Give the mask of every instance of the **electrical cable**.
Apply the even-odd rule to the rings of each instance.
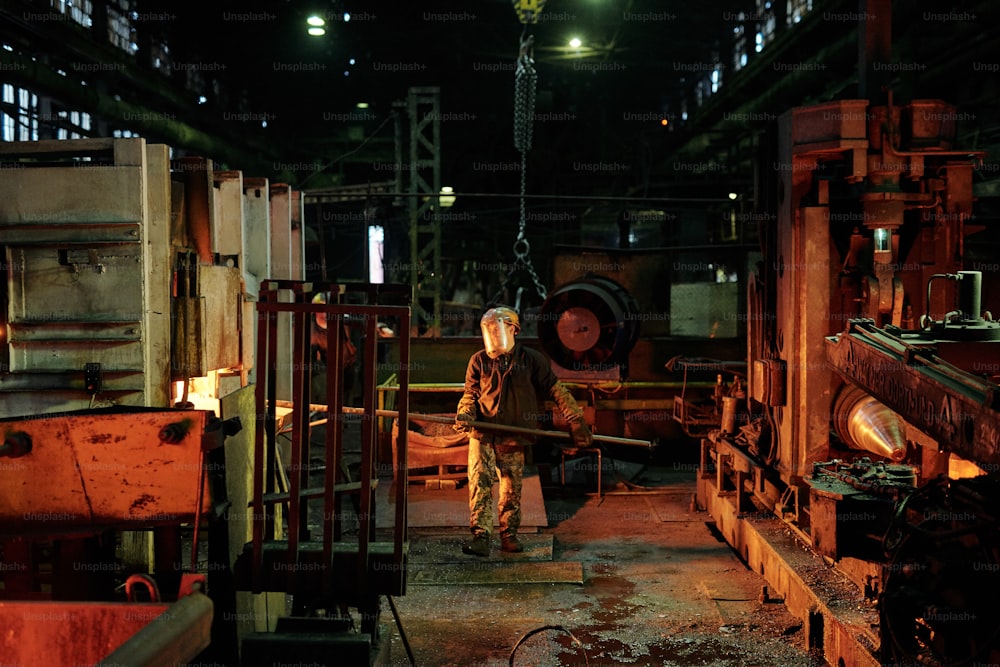
[[[339,156],[312,173],[297,186],[301,189],[312,179],[322,173],[327,169],[364,148],[370,141],[376,137],[383,126],[395,117],[395,112],[387,116],[375,129],[372,133],[353,149]]]
[[[514,660],[517,649],[529,638],[534,635],[547,630],[555,630],[567,634],[577,646],[584,659],[584,665],[589,665],[589,661],[584,647],[582,643],[575,635],[563,626],[557,625],[545,625],[526,633],[518,640],[512,649],[509,658],[509,663],[510,667],[514,667]]]
[[[404,629],[397,609],[392,596],[388,595],[386,597],[400,634],[401,639],[409,660],[409,664],[414,667],[416,666],[415,658]]]

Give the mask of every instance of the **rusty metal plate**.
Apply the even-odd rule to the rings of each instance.
[[[792,112],[794,116],[794,140],[796,144],[809,144],[833,142],[856,139],[865,140],[867,136],[868,115],[867,110],[868,100],[838,100],[830,102],[795,108]]]
[[[22,665],[94,665],[115,650],[130,637],[169,609],[168,604],[134,603],[46,602],[0,602],[0,653],[5,664]]]
[[[202,481],[201,442],[208,414],[204,411],[116,408],[0,421],[5,440],[31,438],[31,452],[16,458],[0,458],[0,535],[54,535],[96,528],[124,527],[129,528],[191,521],[195,514],[199,485]],[[183,432],[174,445],[160,438],[161,429],[171,427]],[[202,512],[208,507],[209,494],[204,491]]]

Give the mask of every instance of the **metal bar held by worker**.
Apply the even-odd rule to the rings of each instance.
[[[573,436],[568,432],[547,430],[477,421],[466,422],[471,427],[488,430],[562,439],[569,439]],[[604,442],[610,444],[646,447],[652,449],[654,445],[652,441],[598,434],[594,433],[592,438],[596,442]],[[452,425],[455,421],[453,417],[415,413],[407,413],[407,418]],[[380,409],[374,411],[375,416],[399,418],[401,414],[397,411]],[[365,408],[359,408],[344,406],[341,411],[346,414],[366,414]],[[311,409],[321,407],[324,411],[327,406],[310,406]]]

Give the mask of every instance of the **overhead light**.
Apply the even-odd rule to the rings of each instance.
[[[307,24],[311,26],[321,27],[325,25],[325,21],[323,18],[316,15],[312,15],[307,18]]]
[[[569,46],[573,48],[579,48],[582,44],[582,43],[581,39],[577,37],[573,37],[569,42]]]
[[[449,208],[455,203],[456,197],[452,186],[442,186],[439,195],[439,205],[443,208]]]
[[[320,36],[325,35],[325,29],[321,27],[310,27],[308,30],[308,34],[312,36]]]

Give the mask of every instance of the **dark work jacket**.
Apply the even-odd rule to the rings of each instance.
[[[463,395],[458,404],[458,413],[471,413],[477,421],[533,428],[538,428],[543,415],[539,406],[539,398],[553,398],[567,420],[574,421],[582,418],[582,412],[566,389],[560,384],[544,354],[516,343],[512,352],[492,360],[483,349],[471,356],[467,369]],[[471,435],[483,441],[512,438],[522,443],[534,440],[529,436],[515,436],[496,431],[482,432],[477,429]]]

